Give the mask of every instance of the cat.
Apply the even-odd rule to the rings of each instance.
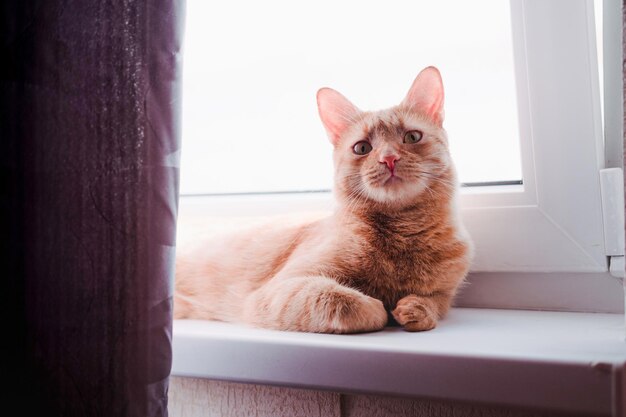
[[[435,67],[427,67],[419,73],[406,96],[398,106],[375,112],[361,111],[340,93],[329,88],[321,88],[317,94],[319,114],[334,149],[334,194],[338,204],[330,217],[292,225],[271,224],[215,241],[199,242],[199,250],[179,253],[176,266],[175,318],[219,320],[278,330],[329,333],[351,333],[377,331],[393,320],[408,331],[432,330],[449,309],[454,296],[467,274],[472,258],[472,244],[460,221],[455,203],[457,186],[455,170],[448,149],[447,135],[442,125],[444,95],[441,75]]]

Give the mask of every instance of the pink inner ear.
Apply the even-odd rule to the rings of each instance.
[[[435,123],[441,125],[443,121],[444,114],[443,109],[444,95],[442,79],[438,70],[434,67],[427,67],[418,74],[402,104],[409,107],[416,112],[427,116]]]
[[[355,120],[360,111],[347,99],[335,90],[328,88],[323,88],[318,91],[317,96],[318,110],[322,121],[332,144],[336,145],[341,136]]]

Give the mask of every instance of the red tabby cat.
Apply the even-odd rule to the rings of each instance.
[[[468,271],[472,251],[470,242],[459,220],[455,205],[456,179],[448,148],[446,131],[442,128],[444,95],[440,73],[435,67],[428,67],[418,75],[404,100],[397,107],[375,112],[362,112],[339,93],[329,88],[320,89],[317,95],[319,113],[334,149],[336,210],[331,217],[293,226],[275,225],[253,230],[214,242],[202,242],[202,251],[178,253],[176,276],[175,317],[229,321],[280,330],[333,333],[347,333],[380,330],[387,324],[389,310],[394,319],[408,331],[432,330],[449,308],[453,297]]]

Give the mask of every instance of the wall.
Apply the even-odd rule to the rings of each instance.
[[[169,401],[169,417],[237,417],[241,416],[272,417],[396,417],[405,416],[428,417],[565,417],[564,414],[473,404],[465,404],[416,399],[411,399],[369,395],[359,395],[258,385],[233,383],[194,378],[172,377],[170,382]]]

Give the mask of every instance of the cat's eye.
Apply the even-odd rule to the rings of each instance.
[[[412,130],[405,133],[403,141],[403,143],[407,143],[411,144],[419,142],[422,138],[422,132],[416,130]]]
[[[353,152],[358,155],[364,155],[369,153],[372,149],[372,147],[370,143],[366,141],[360,141],[353,146]]]

